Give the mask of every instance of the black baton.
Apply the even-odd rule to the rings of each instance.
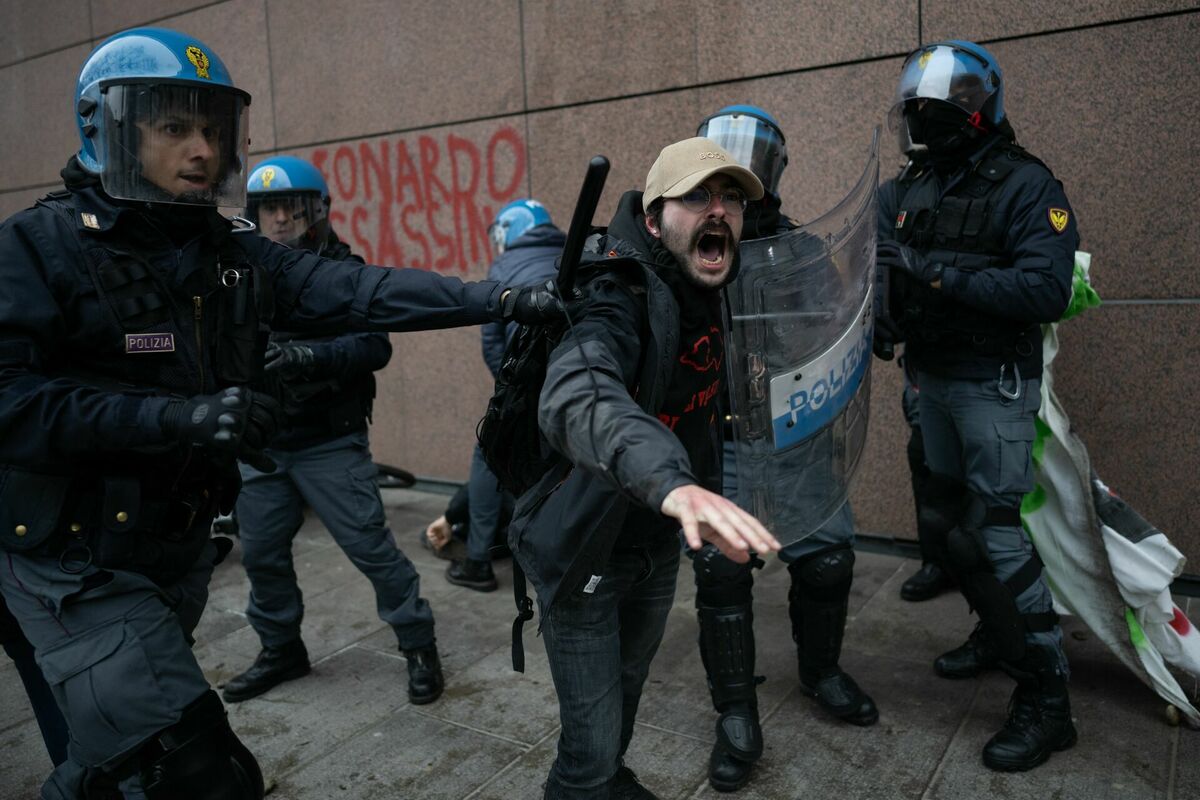
[[[600,154],[590,159],[585,177],[572,218],[559,264],[557,283],[560,294],[564,299],[570,297],[574,290],[576,273],[584,244],[592,226],[592,221],[602,193],[610,166],[608,159]]]

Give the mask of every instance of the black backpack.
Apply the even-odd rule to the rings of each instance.
[[[485,461],[504,490],[518,498],[525,493],[552,467],[558,457],[550,448],[539,428],[537,410],[550,355],[562,338],[565,324],[521,326],[508,343],[487,409],[476,430],[478,442]]]

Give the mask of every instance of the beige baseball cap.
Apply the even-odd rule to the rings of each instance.
[[[742,187],[749,200],[757,200],[763,197],[764,189],[759,179],[748,169],[738,164],[734,158],[712,140],[702,137],[694,137],[666,146],[660,153],[647,174],[643,196],[643,210],[648,209],[652,202],[659,198],[677,198],[688,192],[713,175],[721,173],[729,175]]]

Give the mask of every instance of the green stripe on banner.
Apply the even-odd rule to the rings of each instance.
[[[1125,616],[1130,632],[1130,638],[1136,649],[1142,649],[1146,648],[1148,644],[1144,632],[1130,608],[1125,607]]]
[[[1036,485],[1034,490],[1023,497],[1020,509],[1022,517],[1035,513],[1045,505],[1047,497],[1045,489],[1040,485]]]
[[[1031,450],[1032,460],[1035,466],[1041,466],[1044,456],[1046,441],[1054,438],[1053,432],[1047,424],[1039,416],[1035,418],[1035,425],[1036,433],[1034,442]]]

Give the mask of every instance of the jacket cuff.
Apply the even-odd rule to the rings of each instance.
[[[171,402],[168,398],[160,397],[141,397],[128,396],[123,400],[123,405],[130,410],[131,431],[134,445],[153,444],[165,442],[167,438],[161,423],[161,418],[164,410]]]
[[[968,273],[962,270],[947,266],[943,269],[941,289],[942,293],[950,297],[957,297],[963,294],[969,281]]]
[[[661,513],[662,505],[668,495],[677,488],[688,485],[701,485],[694,477],[684,474],[680,474],[658,484],[647,497],[647,504],[655,511]]]

